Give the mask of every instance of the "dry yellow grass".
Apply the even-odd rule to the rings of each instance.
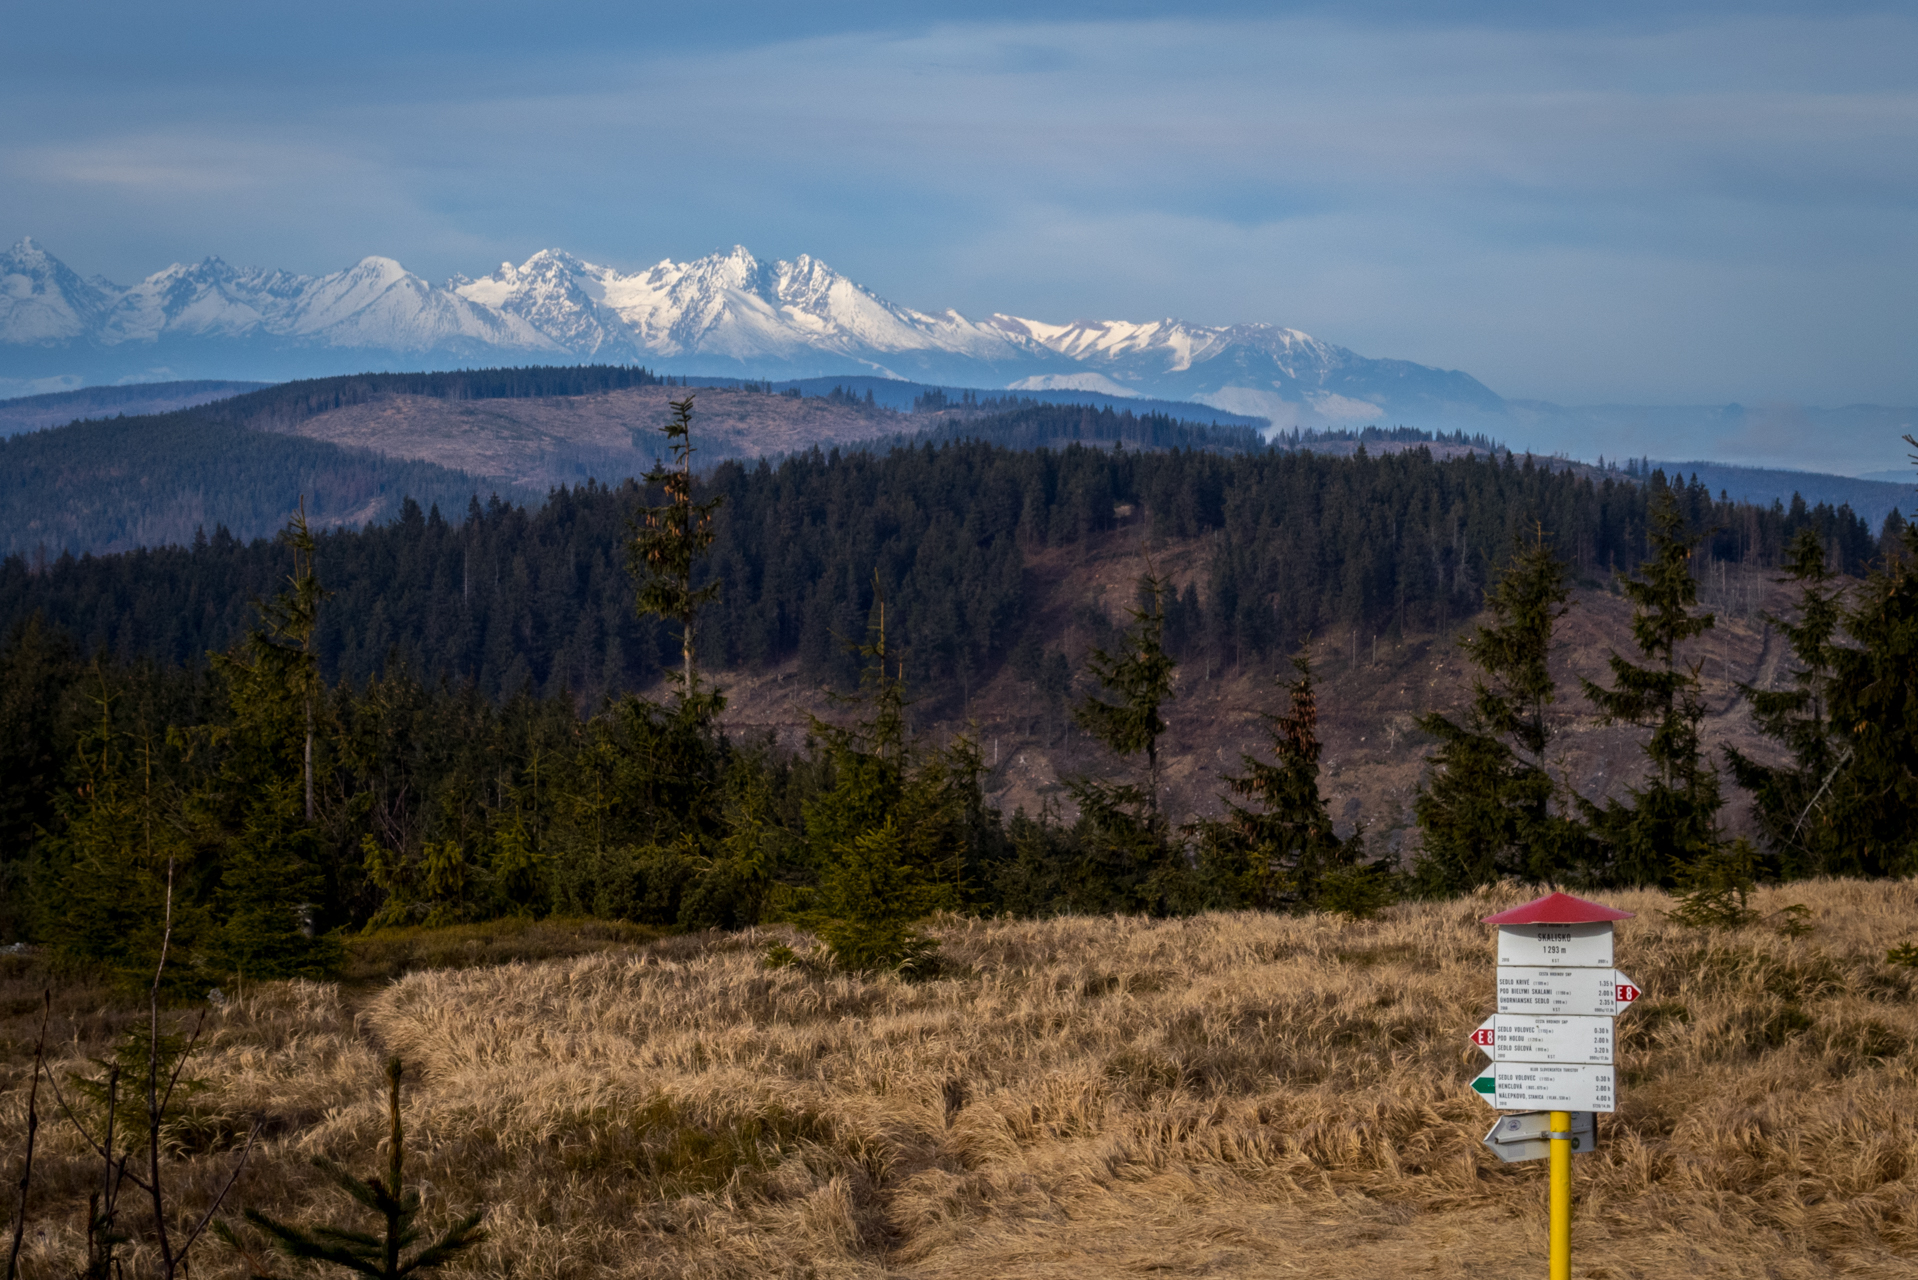
[[[196,1132],[211,1146],[257,1109],[277,1118],[239,1199],[280,1215],[338,1220],[341,1206],[302,1159],[315,1152],[370,1168],[382,1130],[378,1062],[390,1051],[423,1068],[407,1106],[413,1165],[441,1219],[483,1201],[493,1236],[470,1266],[497,1275],[1067,1277],[1137,1274],[1532,1277],[1544,1274],[1543,1166],[1499,1166],[1479,1144],[1492,1114],[1466,1087],[1483,1060],[1465,1039],[1493,1003],[1491,939],[1477,917],[1526,895],[1504,889],[1469,901],[1398,908],[1369,924],[1245,914],[1178,920],[948,921],[938,930],[951,975],[920,984],[763,967],[764,947],[791,932],[671,939],[619,953],[408,976],[354,1000],[331,985],[292,983],[252,991],[220,1015]],[[1918,1272],[1918,972],[1884,964],[1885,949],[1918,933],[1918,885],[1829,881],[1765,893],[1760,907],[1808,903],[1816,931],[1793,940],[1762,926],[1710,935],[1665,921],[1658,894],[1615,895],[1641,916],[1620,928],[1619,963],[1648,993],[1622,1026],[1622,1111],[1601,1122],[1601,1151],[1576,1160],[1575,1276],[1909,1276]],[[65,1275],[77,1248],[88,1167],[70,1135],[48,1127],[28,1250],[31,1276]],[[0,1122],[18,1134],[25,1100],[15,1017]],[[194,1184],[209,1185],[225,1156],[186,1160]],[[233,1273],[237,1260],[215,1245],[195,1273]]]

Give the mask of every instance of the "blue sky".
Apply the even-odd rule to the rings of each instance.
[[[79,271],[124,281],[211,253],[238,262],[324,272],[380,252],[435,280],[555,246],[626,268],[743,243],[765,258],[811,252],[888,298],[927,310],[1289,324],[1361,352],[1468,370],[1503,395],[1580,403],[1918,403],[1918,11],[1909,5],[1623,4],[1354,4],[498,4],[67,3],[12,7],[0,40],[0,238],[32,235]]]

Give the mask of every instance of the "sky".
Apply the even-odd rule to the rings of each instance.
[[[319,273],[380,253],[435,281],[555,247],[626,269],[744,244],[765,260],[810,253],[894,302],[933,312],[1286,324],[1362,353],[1466,370],[1504,396],[1578,404],[1918,404],[1918,6],[1868,3],[1227,3],[703,4],[350,1],[303,6],[67,0],[9,7],[0,36],[0,241],[32,236],[73,268],[123,282],[200,257]]]

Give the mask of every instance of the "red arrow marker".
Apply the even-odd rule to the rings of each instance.
[[[1614,969],[1615,1000],[1621,1011],[1641,997],[1642,992],[1627,975]]]
[[[1494,1048],[1496,1040],[1497,1015],[1486,1019],[1469,1036],[1470,1042],[1491,1056],[1495,1057]]]

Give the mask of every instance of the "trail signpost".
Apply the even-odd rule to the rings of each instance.
[[[1487,1050],[1496,1062],[1529,1062],[1611,1064],[1613,1020],[1610,1016],[1561,1016],[1501,1013],[1487,1019],[1473,1036],[1474,1043]]]
[[[1507,1063],[1494,1065],[1471,1083],[1477,1092],[1499,1110],[1525,1109],[1584,1110],[1610,1113],[1615,1107],[1615,1080],[1612,1066],[1554,1065],[1534,1063]]]
[[[1500,965],[1498,972],[1498,1013],[1531,1013],[1612,1017],[1623,1012],[1640,994],[1632,980],[1616,969],[1601,968],[1583,969]]]
[[[1636,983],[1613,967],[1613,926],[1634,914],[1560,893],[1484,918],[1497,927],[1497,1011],[1471,1034],[1470,1040],[1493,1060],[1471,1087],[1493,1107],[1506,1112],[1486,1135],[1485,1143],[1503,1162],[1550,1159],[1550,1280],[1570,1280],[1570,1155],[1596,1148],[1596,1114],[1615,1110],[1614,1019],[1640,997]]]

